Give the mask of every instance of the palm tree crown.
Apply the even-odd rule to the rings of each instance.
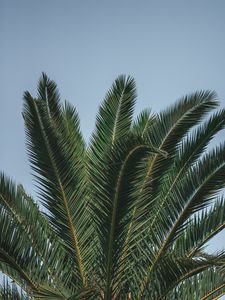
[[[21,185],[16,185],[4,174],[0,174],[0,270],[16,283],[5,282],[2,286],[0,293],[3,299],[64,299],[68,300],[85,299],[124,300],[129,299],[170,300],[181,299],[192,300],[216,299],[225,292],[224,268],[225,258],[224,252],[209,254],[204,247],[209,240],[225,227],[225,200],[220,191],[225,185],[225,144],[222,143],[210,150],[208,144],[225,125],[225,109],[212,111],[219,106],[214,92],[202,91],[183,97],[172,106],[158,114],[154,114],[148,109],[144,110],[133,120],[133,115],[136,98],[136,86],[132,77],[118,76],[101,105],[97,117],[95,130],[87,147],[80,131],[79,120],[76,110],[68,103],[61,105],[58,91],[55,83],[43,73],[38,86],[37,98],[33,98],[29,92],[25,92],[23,114],[25,124],[29,159],[38,188],[40,202],[46,207],[45,212],[41,212],[31,196],[27,195]]]

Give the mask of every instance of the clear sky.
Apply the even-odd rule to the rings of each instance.
[[[27,89],[34,94],[39,76],[43,70],[57,82],[63,99],[66,99],[75,105],[80,114],[82,129],[87,141],[94,126],[96,112],[100,103],[115,77],[119,74],[129,74],[135,77],[138,89],[138,99],[136,113],[147,106],[156,111],[164,108],[181,96],[196,90],[209,89],[216,91],[223,107],[225,106],[225,0],[116,0],[110,1],[104,0],[0,0],[0,100],[0,168],[19,182],[23,183],[28,192],[34,194],[35,189],[30,174],[25,147],[25,139],[23,121],[21,116],[23,91]],[[224,234],[215,240],[212,245],[213,249],[225,247]]]

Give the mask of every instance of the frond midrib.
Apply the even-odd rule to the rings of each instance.
[[[114,124],[112,134],[112,146],[114,146],[116,139],[116,132],[118,124],[118,120],[120,112],[121,106],[122,106],[122,102],[125,90],[125,85],[120,96],[118,103],[118,107],[116,112]]]
[[[225,288],[225,283],[223,283],[223,284],[211,291],[207,294],[199,299],[200,300],[205,300],[209,297],[213,295],[215,293],[222,289],[224,286]],[[215,299],[217,299],[216,297]],[[221,295],[220,296],[221,298]]]

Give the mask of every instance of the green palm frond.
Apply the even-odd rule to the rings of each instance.
[[[189,95],[182,98],[177,101],[174,105],[167,109],[163,111],[158,115],[158,119],[154,126],[154,130],[151,130],[152,133],[150,137],[154,145],[164,149],[165,151],[174,149],[179,142],[186,133],[194,126],[198,124],[202,121],[205,115],[218,106],[218,102],[216,98],[216,94],[214,92],[206,91],[201,91]]]
[[[152,152],[156,152],[151,147],[147,145],[140,139],[132,138],[130,135],[128,139],[122,142],[118,142],[108,154],[106,158],[102,163],[98,165],[98,173],[96,172],[91,174],[91,179],[93,194],[92,193],[93,213],[95,220],[96,228],[100,240],[102,261],[102,274],[106,279],[106,289],[105,296],[109,300],[113,292],[113,288],[112,284],[115,279],[115,275],[118,271],[118,265],[119,259],[122,249],[124,236],[129,226],[129,220],[135,199],[132,194],[135,184],[135,173],[131,171],[138,163],[142,157],[148,155]],[[104,179],[104,185],[98,185]]]
[[[225,261],[225,257],[224,253],[216,255],[208,256],[206,261],[204,256],[200,256],[193,259],[168,255],[161,259],[156,268],[151,270],[146,276],[139,289],[137,299],[141,299],[141,297],[148,299],[165,299],[170,292],[182,282],[188,279],[196,276],[206,270],[216,269],[220,270],[223,265]]]
[[[101,105],[97,117],[95,129],[90,142],[87,146],[81,133],[79,119],[76,109],[67,102],[62,105],[56,84],[43,73],[38,84],[38,93],[36,98],[25,92],[23,114],[25,126],[29,159],[38,188],[38,198],[46,209],[42,213],[33,198],[26,193],[21,185],[17,185],[1,172],[0,177],[0,271],[11,280],[0,286],[0,297],[4,300],[120,300],[176,300],[195,300],[218,299],[225,291],[225,252],[211,254],[207,253],[207,242],[225,227],[225,202],[222,193],[225,182],[225,146],[223,142],[210,150],[209,144],[217,133],[225,128],[225,109],[211,113],[219,105],[214,92],[202,91],[191,94],[177,101],[174,105],[156,115],[146,108],[133,120],[134,107],[136,99],[136,86],[133,77],[120,76],[116,79]]]
[[[156,198],[156,194],[160,188],[160,182],[166,172],[173,162],[174,156],[176,153],[178,145],[179,146],[183,139],[190,130],[192,128],[201,122],[201,121],[210,111],[218,106],[215,93],[208,91],[201,91],[184,97],[175,103],[175,105],[159,114],[157,119],[151,129],[149,136],[150,143],[161,150],[165,151],[169,155],[165,158],[156,154],[149,162],[146,175],[144,178],[144,185],[149,185],[149,181],[152,181],[151,186],[154,186],[154,198]]]
[[[12,220],[4,209],[1,209],[0,221],[0,225],[2,230],[0,238],[0,259],[4,264],[9,265],[15,269],[20,276],[23,286],[27,284],[31,289],[37,290],[40,278],[44,272],[43,268],[39,268],[38,265],[41,261],[34,251],[30,246],[29,242],[21,229],[16,226],[16,223]]]
[[[225,183],[225,158],[224,154],[225,150],[224,144],[214,149],[211,153],[207,153],[200,161],[187,172],[184,179],[174,186],[170,196],[167,197],[167,202],[166,200],[163,207],[162,203],[159,208],[160,212],[156,215],[151,223],[152,226],[160,226],[160,220],[164,217],[162,221],[164,229],[161,228],[161,232],[165,243],[174,238],[173,234],[179,231],[187,219],[191,217],[196,212],[206,207],[217,192],[223,188]],[[170,232],[167,238],[165,240],[166,232]]]
[[[20,229],[23,234],[24,238],[28,241],[34,250],[40,258],[45,264],[50,272],[54,273],[54,276],[57,276],[56,270],[55,266],[53,262],[53,256],[55,261],[58,256],[62,258],[61,264],[65,264],[63,257],[65,258],[66,254],[59,238],[54,233],[48,221],[45,217],[40,211],[37,205],[30,196],[26,194],[22,186],[20,185],[16,186],[12,181],[3,174],[0,174],[0,204],[1,210],[6,211],[7,214],[10,220],[11,218],[16,225],[17,223],[16,227]],[[51,257],[49,254],[50,244],[51,246]]]
[[[1,300],[31,300],[31,299],[23,290],[18,288],[15,283],[10,284],[8,280],[4,279],[3,283],[4,284],[0,285],[0,294]]]
[[[167,295],[166,300],[181,299],[187,300],[192,299],[207,300],[218,299],[224,294],[225,290],[225,285],[224,274],[222,270],[217,268],[211,268],[204,271],[192,278],[189,278],[181,283],[180,286],[176,287],[172,292]]]
[[[111,88],[108,92],[100,108],[98,115],[97,114],[96,127],[92,139],[91,148],[95,153],[99,155],[103,154],[105,150],[115,144],[116,141],[126,136],[130,128],[132,122],[132,118],[136,96],[136,88],[134,79],[131,77],[126,77],[122,75],[116,79]]]
[[[220,197],[219,199],[215,199],[214,204],[208,209],[203,210],[199,213],[194,215],[192,219],[189,224],[187,224],[186,228],[175,241],[173,245],[174,251],[187,255],[191,257],[200,251],[207,245],[208,241],[214,237],[218,233],[225,228],[225,202],[224,197]]]
[[[196,166],[192,167],[190,173],[188,173],[184,180],[179,183],[177,187],[166,201],[163,202],[164,206],[160,205],[160,212],[156,214],[151,222],[150,239],[153,239],[157,250],[155,251],[153,262],[151,261],[149,268],[152,270],[169,246],[175,239],[178,234],[180,234],[180,230],[184,230],[186,220],[199,210],[205,208],[214,195],[217,192],[224,187],[225,181],[225,149],[223,145],[208,153],[200,160]],[[160,231],[160,237],[158,234]]]
[[[83,142],[79,131],[77,114],[71,110],[70,106],[66,105],[63,113],[59,113],[58,98],[54,99],[54,93],[47,97],[48,101],[44,98],[35,100],[27,93],[25,93],[24,115],[26,127],[28,150],[32,167],[36,173],[36,178],[40,185],[40,193],[44,204],[51,214],[50,219],[56,231],[64,241],[68,247],[68,251],[74,256],[74,268],[77,267],[76,273],[77,279],[80,278],[78,284],[85,285],[86,277],[82,255],[85,253],[86,236],[82,236],[83,227],[86,217],[85,210],[82,210],[85,198],[84,181],[83,147],[82,146]],[[41,82],[44,87],[45,78]],[[69,140],[70,134],[72,138]],[[84,249],[81,249],[83,245]]]
[[[31,241],[23,230],[7,213],[4,209],[1,209],[0,225],[2,229],[2,233],[0,239],[0,270],[9,277],[11,278],[27,292],[37,292],[42,289],[42,284],[54,287],[55,291],[60,291],[65,293],[64,296],[69,290],[68,285],[68,281],[71,280],[71,270],[65,256],[65,252],[60,251],[55,249],[55,244],[50,244],[50,241],[44,239],[43,242],[47,245],[43,245],[43,249],[48,246],[46,250],[49,256],[48,258],[44,259],[36,249],[32,245]]]
[[[165,171],[166,173],[174,161],[174,157],[177,151],[177,148],[180,144],[185,136],[193,126],[197,125],[210,110],[215,109],[218,105],[215,94],[208,91],[204,92],[202,91],[185,97],[181,99],[173,106],[171,108],[164,111],[153,119],[154,121],[149,131],[146,135],[151,145],[156,147],[160,150],[165,152],[167,155],[162,155],[156,154],[143,161],[143,167],[142,184],[139,190],[139,208],[134,208],[133,215],[133,220],[131,225],[131,229],[136,220],[142,220],[143,210],[147,215],[150,207],[151,212],[149,217],[157,215],[157,206],[161,204],[158,200],[157,194],[160,190],[160,184]],[[128,242],[134,231],[130,230],[130,234],[127,238]],[[156,209],[156,212],[153,214],[151,209]]]
[[[133,122],[131,130],[132,132],[137,134],[138,135],[143,137],[148,136],[149,133],[154,123],[157,119],[156,115],[152,113],[150,109],[145,109],[139,114],[134,122]]]

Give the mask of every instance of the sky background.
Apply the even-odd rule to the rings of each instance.
[[[25,138],[23,120],[21,115],[23,91],[28,90],[35,95],[37,82],[43,70],[58,84],[62,97],[75,105],[80,115],[82,130],[87,141],[90,136],[95,122],[95,116],[107,90],[119,74],[130,74],[136,79],[138,91],[136,114],[143,108],[150,107],[157,112],[171,104],[183,95],[197,90],[206,89],[215,90],[221,102],[221,107],[225,107],[225,0],[135,0],[102,1],[98,0],[37,0],[0,0],[0,116],[0,168],[18,182],[22,182],[28,192],[35,195],[35,190],[28,163],[25,147]],[[221,235],[210,244],[212,249],[225,248],[225,233]],[[224,132],[217,140],[224,138]]]

